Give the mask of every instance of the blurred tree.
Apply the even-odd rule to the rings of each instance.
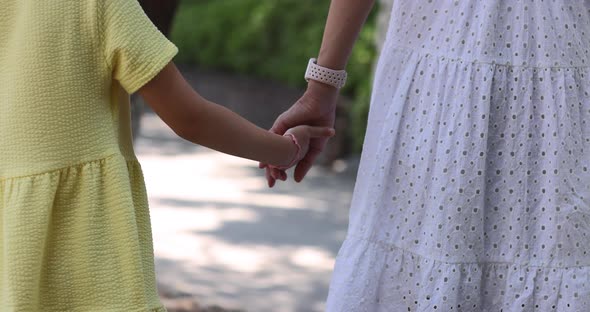
[[[139,0],[140,3],[143,9],[148,16],[160,31],[167,36],[169,35],[172,23],[177,9],[179,4],[179,0]]]

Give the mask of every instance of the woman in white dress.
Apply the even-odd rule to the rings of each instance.
[[[351,209],[348,234],[337,258],[327,304],[329,311],[590,311],[590,126],[590,1],[577,0],[507,1],[395,0],[387,36],[376,71],[367,132]],[[319,65],[334,69],[344,69],[356,36],[374,1],[333,0],[318,61]],[[296,124],[332,126],[337,89],[312,80],[303,98],[277,120],[272,130],[279,133]],[[295,179],[301,180],[325,142],[317,140],[315,150],[296,168]],[[284,172],[268,168],[267,177],[272,186],[277,179],[286,179]]]

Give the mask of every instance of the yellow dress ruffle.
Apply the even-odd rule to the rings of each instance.
[[[35,175],[3,180],[0,184],[0,233],[2,233],[0,262],[2,287],[0,299],[2,306],[1,311],[29,311],[130,311],[128,307],[136,307],[135,311],[163,311],[156,292],[150,219],[142,173],[139,163],[133,160],[127,160],[119,155],[112,155],[101,159]]]

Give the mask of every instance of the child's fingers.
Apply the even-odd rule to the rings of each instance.
[[[267,181],[269,188],[271,188],[275,185],[275,181],[276,181],[270,174],[270,168],[267,167],[265,171],[265,173]]]
[[[311,138],[318,138],[331,137],[335,135],[335,131],[333,128],[321,127],[309,127],[308,130]]]

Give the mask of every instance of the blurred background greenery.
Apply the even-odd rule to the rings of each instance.
[[[181,2],[172,28],[171,39],[180,49],[177,62],[193,65],[203,68],[233,72],[281,82],[294,87],[305,88],[305,82],[302,78],[309,57],[313,57],[318,53],[329,7],[330,1],[306,0],[186,0]],[[376,56],[375,39],[377,10],[373,10],[356,44],[347,68],[349,79],[342,93],[353,101],[349,109],[349,126],[348,133],[355,151],[360,151],[365,131],[371,90],[372,70]]]

